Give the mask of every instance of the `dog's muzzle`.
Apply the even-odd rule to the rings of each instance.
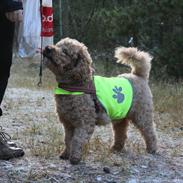
[[[52,48],[50,46],[46,46],[44,50],[43,51],[43,56],[47,58],[49,60],[50,60],[51,63],[55,66],[57,66],[57,64],[54,60],[51,55],[52,53]]]

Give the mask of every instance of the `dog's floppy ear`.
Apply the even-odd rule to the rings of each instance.
[[[87,81],[90,77],[90,69],[92,61],[90,56],[88,52],[86,47],[83,47],[77,54],[77,56],[74,61],[74,66],[75,66],[73,70],[73,76],[74,80],[81,81]]]

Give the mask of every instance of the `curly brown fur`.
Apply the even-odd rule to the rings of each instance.
[[[130,65],[132,68],[132,73],[123,74],[118,77],[125,77],[130,80],[133,86],[133,92],[134,94],[132,106],[126,118],[112,122],[114,135],[114,143],[111,149],[119,151],[123,149],[127,135],[127,128],[130,120],[139,129],[146,142],[147,150],[150,153],[155,153],[157,149],[157,143],[155,131],[153,123],[153,105],[151,92],[148,84],[148,80],[151,63],[150,65],[151,58],[148,53],[138,51],[136,48],[127,48],[121,47],[117,48],[115,56],[117,57],[119,63],[124,63]],[[62,122],[65,129],[65,149],[59,157],[63,159],[69,159],[72,164],[76,164],[79,163],[82,157],[82,150],[84,146],[90,139],[92,135],[99,116],[104,116],[104,119],[108,119],[106,112],[102,115],[96,112],[94,101],[90,94],[84,94],[82,95],[55,95],[57,111],[60,121]],[[49,46],[46,47],[43,53],[45,57],[44,60],[45,65],[55,74],[57,82],[65,83],[71,86],[75,86],[86,83],[92,79],[92,75],[91,68],[92,60],[86,46],[76,40],[68,38],[63,39],[55,45]]]

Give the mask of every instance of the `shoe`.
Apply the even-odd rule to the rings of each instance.
[[[20,148],[16,147],[16,145],[14,142],[12,146],[11,140],[10,142],[9,140],[12,138],[9,135],[2,130],[2,127],[0,127],[0,160],[8,160],[14,158],[22,157],[24,155],[24,151]]]
[[[12,141],[7,141],[7,144],[11,147],[17,147],[17,144]]]
[[[12,147],[8,146],[8,144],[0,144],[0,160],[7,160],[15,158],[22,157],[24,155],[24,151],[20,148]]]

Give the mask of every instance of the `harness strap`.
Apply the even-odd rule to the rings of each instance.
[[[88,85],[82,86],[84,85],[76,86],[68,86],[68,85],[64,83],[60,83],[59,82],[58,87],[70,92],[84,92],[86,94],[90,94],[94,102],[95,106],[96,113],[98,113],[102,107],[104,109],[103,107],[97,98],[96,94],[96,90],[95,85],[93,80],[90,81],[86,84]]]
[[[93,80],[89,81],[86,85],[74,86],[70,86],[64,83],[60,83],[59,82],[58,87],[71,92],[83,92],[87,94],[92,94],[96,95],[96,91],[95,86]]]

